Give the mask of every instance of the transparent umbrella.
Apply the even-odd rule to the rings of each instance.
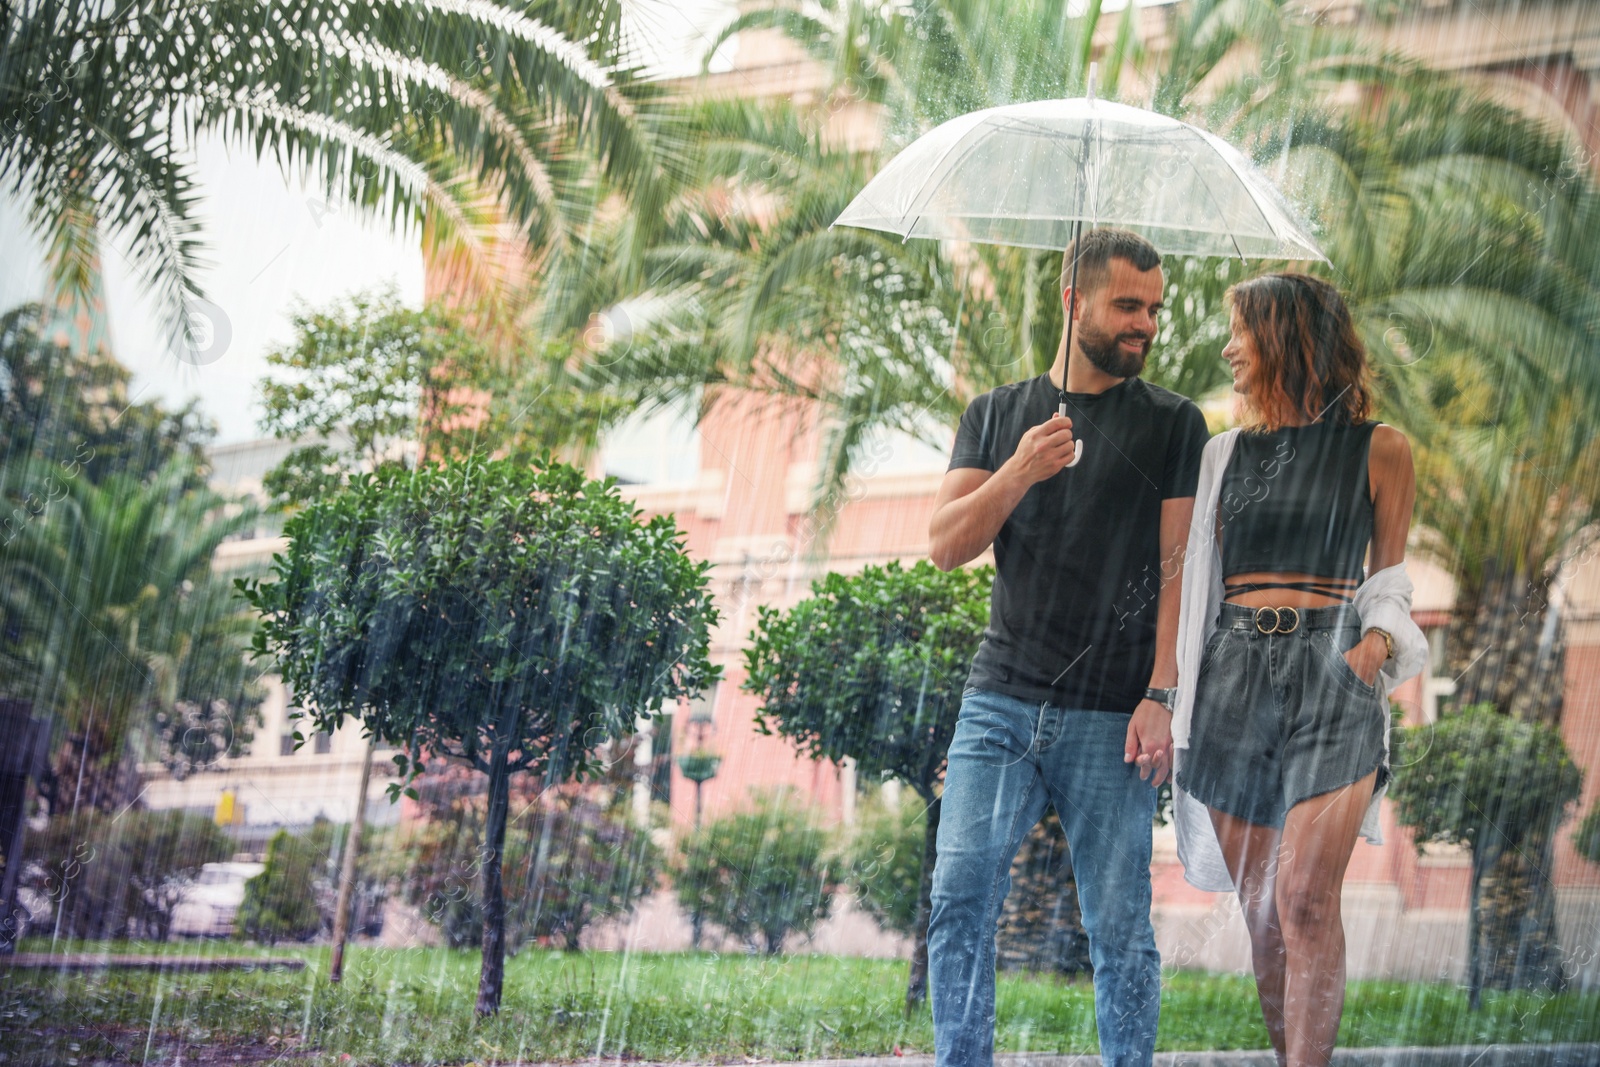
[[[892,159],[847,206],[834,223],[886,231],[902,236],[957,240],[1048,249],[1065,249],[1082,226],[1114,225],[1140,232],[1165,254],[1306,260],[1325,260],[1304,222],[1260,170],[1231,145],[1207,131],[1154,112],[1091,98],[1040,101],[986,109],[950,120],[916,140]]]
[[[833,223],[917,237],[1064,250],[1085,226],[1114,225],[1141,233],[1163,254],[1325,261],[1306,224],[1260,170],[1229,143],[1206,131],[1155,112],[1095,99],[1092,67],[1087,98],[1038,101],[980,110],[946,122],[902,149],[858,194]],[[1081,461],[1082,441],[1071,465]],[[1067,316],[1069,346],[1073,319]]]

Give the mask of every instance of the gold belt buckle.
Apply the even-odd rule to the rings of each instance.
[[[1263,634],[1289,634],[1297,631],[1300,621],[1299,611],[1292,607],[1276,607],[1264,606],[1256,609],[1254,620],[1256,629]],[[1273,622],[1270,627],[1264,624],[1264,615],[1267,611],[1272,613]],[[1284,627],[1284,612],[1291,616],[1288,627]]]

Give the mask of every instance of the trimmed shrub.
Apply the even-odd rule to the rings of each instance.
[[[1401,729],[1396,733],[1393,764],[1396,776],[1390,792],[1399,822],[1414,829],[1418,847],[1432,840],[1467,846],[1472,858],[1469,910],[1469,998],[1476,1007],[1482,988],[1561,988],[1561,954],[1554,941],[1554,892],[1548,876],[1555,832],[1581,792],[1582,772],[1571,759],[1558,730],[1549,725],[1518,720],[1498,713],[1490,703],[1469,706],[1433,725]]]
[[[789,933],[808,935],[829,913],[831,905],[829,874],[824,857],[828,839],[786,795],[762,795],[751,809],[721,818],[703,827],[685,842],[676,876],[677,897],[687,912],[696,912],[745,943],[750,952],[778,956]]]
[[[307,835],[299,836],[280,829],[270,840],[264,859],[265,870],[245,883],[245,894],[236,919],[236,936],[258,940],[270,944],[283,940],[309,940],[323,929],[323,916],[317,905],[317,881],[326,879],[329,859],[327,841],[330,835],[325,824],[319,824]]]
[[[1576,831],[1573,838],[1573,844],[1579,855],[1593,863],[1600,864],[1600,800],[1597,800]]]

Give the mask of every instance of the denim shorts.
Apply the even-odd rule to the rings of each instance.
[[[1177,778],[1181,788],[1209,807],[1257,825],[1281,827],[1289,807],[1355,782],[1377,770],[1376,788],[1387,782],[1386,748],[1389,714],[1386,696],[1358,676],[1342,655],[1361,640],[1359,617],[1348,607],[1261,609],[1223,603],[1215,630],[1203,649],[1191,722],[1190,749]]]

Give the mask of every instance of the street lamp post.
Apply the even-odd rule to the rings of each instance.
[[[707,737],[714,729],[714,710],[717,687],[714,683],[711,692],[704,701],[696,701],[691,707],[688,723],[694,738],[694,747],[676,760],[682,775],[695,784],[695,832],[700,832],[703,811],[703,784],[717,775],[721,760],[721,755],[708,747]],[[691,915],[691,947],[698,949],[703,927],[703,912],[697,904]]]

